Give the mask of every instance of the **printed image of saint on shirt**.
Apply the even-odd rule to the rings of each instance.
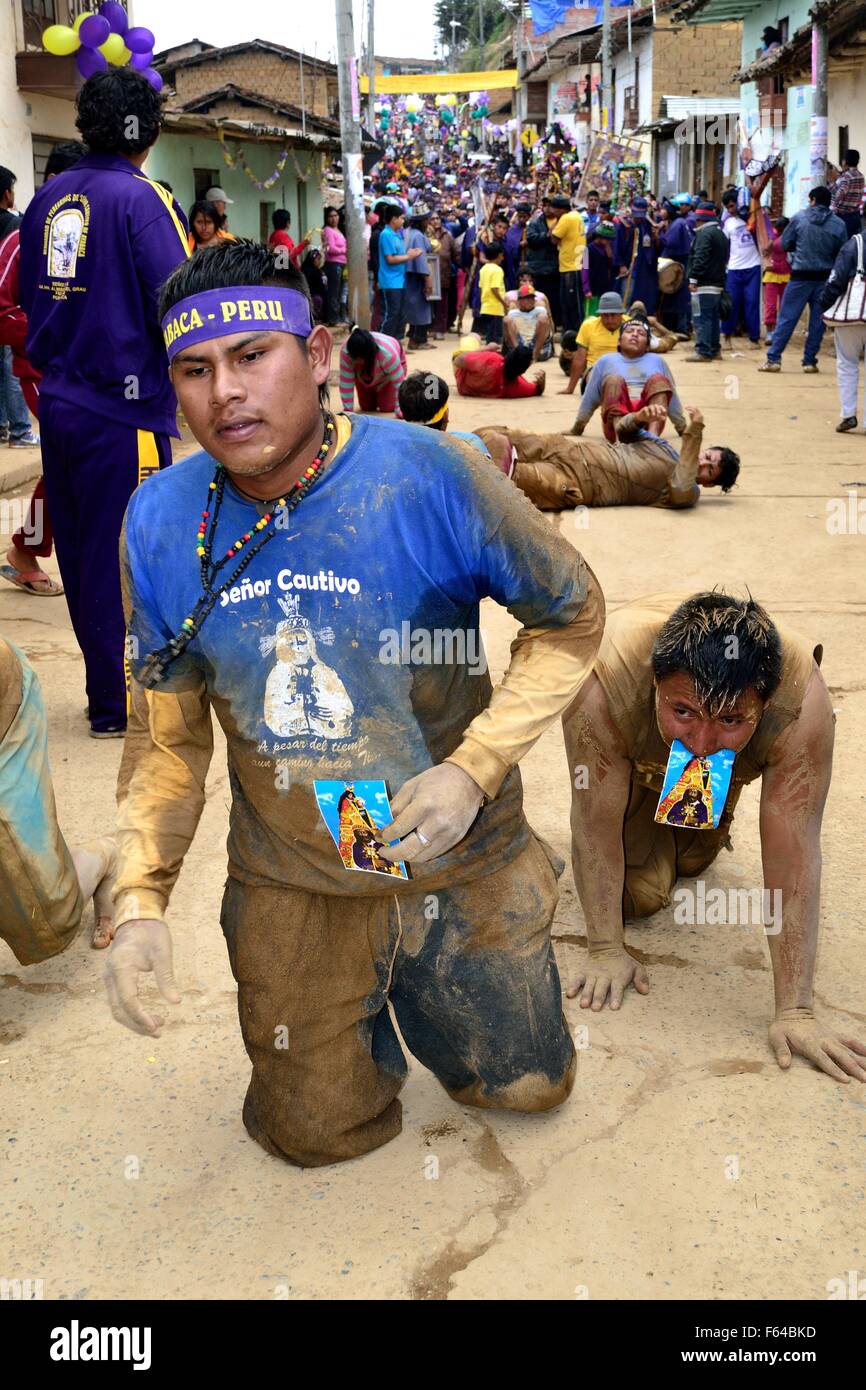
[[[267,678],[264,706],[264,721],[273,732],[282,737],[305,735],[335,739],[351,737],[354,707],[342,681],[334,670],[323,662],[318,653],[316,640],[309,623],[298,611],[299,599],[293,598],[283,603],[292,610],[288,619],[277,625],[273,645],[277,662]]]
[[[84,219],[80,210],[73,208],[68,208],[58,213],[52,220],[49,241],[49,274],[53,277],[70,279],[75,277],[77,256],[84,227]]]

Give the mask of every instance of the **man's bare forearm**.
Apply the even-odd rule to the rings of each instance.
[[[776,1011],[794,1008],[812,1008],[812,988],[818,941],[821,869],[821,853],[819,836],[811,836],[782,856],[764,856],[764,885],[767,895],[769,922],[765,923],[773,972]]]

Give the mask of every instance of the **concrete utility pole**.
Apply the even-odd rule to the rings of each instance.
[[[482,51],[485,44],[484,7],[484,0],[479,0],[479,40]]]
[[[363,193],[361,114],[352,8],[352,0],[335,0],[336,7],[339,93],[344,200],[349,284],[349,317],[365,329],[370,327],[370,317],[366,248],[364,236],[365,220]]]
[[[602,124],[605,134],[611,130],[614,124],[613,113],[611,109],[612,97],[611,57],[610,49],[611,45],[611,24],[609,0],[603,0],[602,11]]]
[[[375,0],[367,0],[368,12],[367,43],[367,61],[369,86],[368,101],[368,125],[371,135],[375,135],[375,39],[374,35],[375,21]]]
[[[812,33],[812,80],[814,87],[814,101],[810,135],[810,172],[813,184],[825,184],[827,175],[828,131],[828,30],[825,24],[814,22]]]

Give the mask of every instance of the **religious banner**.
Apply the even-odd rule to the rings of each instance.
[[[603,200],[612,199],[615,193],[616,166],[640,163],[643,146],[641,140],[622,137],[615,137],[597,134],[594,139],[587,159],[584,165],[577,195],[579,201],[585,201],[588,190],[597,190]]]

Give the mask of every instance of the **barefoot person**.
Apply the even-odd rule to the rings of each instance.
[[[270,1153],[307,1167],[357,1157],[397,1135],[406,1063],[387,1010],[390,1002],[407,1046],[461,1104],[535,1111],[559,1105],[571,1090],[575,1063],[550,942],[556,876],[547,852],[525,823],[517,762],[573,698],[589,669],[600,641],[603,605],[598,585],[580,557],[475,449],[432,430],[372,415],[331,417],[326,407],[332,335],[312,325],[304,278],[255,243],[240,241],[195,258],[168,279],[160,303],[174,386],[201,451],[139,487],[126,514],[124,564],[133,681],[131,727],[122,763],[116,938],[108,959],[107,984],[114,1017],[142,1034],[158,1035],[162,1021],[136,997],[139,973],[153,970],[165,998],[177,1003],[165,909],[201,811],[212,748],[211,708],[226,733],[232,791],[229,873],[221,920],[238,985],[241,1028],[254,1069],[243,1113],[248,1132]],[[347,864],[320,814],[315,782],[330,784],[343,805],[359,778],[385,781],[394,819],[357,859],[349,830]],[[508,606],[522,624],[509,670],[495,691],[475,659],[479,601],[487,595]],[[412,874],[365,871],[373,857]]]
[[[106,837],[70,851],[59,829],[47,753],[47,727],[41,690],[36,676],[21,650],[0,637],[0,872],[0,937],[7,942],[20,964],[33,964],[64,951],[79,931],[85,905],[93,898],[95,919],[91,943],[95,948],[104,948],[111,941],[113,912],[110,896],[116,863],[115,841]]]
[[[667,906],[678,878],[701,876],[729,840],[737,800],[744,785],[760,779],[760,843],[765,888],[782,907],[767,932],[775,989],[775,1017],[769,1031],[770,1045],[782,1069],[798,1053],[838,1080],[866,1079],[866,1046],[852,1038],[839,1038],[812,1013],[812,980],[818,941],[822,816],[831,776],[834,720],[829,695],[818,665],[822,651],[795,633],[778,628],[761,605],[716,592],[695,595],[683,602],[665,594],[631,603],[610,616],[594,671],[563,718],[572,793],[572,840],[575,878],[586,922],[589,958],[569,997],[580,995],[583,1008],[619,1007],[630,982],[643,995],[649,990],[646,971],[624,947],[623,919],[646,917]],[[699,759],[727,748],[735,754],[730,787],[718,829],[680,829],[654,821],[671,746],[677,740]]]
[[[690,422],[683,433],[681,450],[652,433],[648,426],[658,421],[665,408],[656,403],[617,420],[617,443],[581,439],[565,434],[536,434],[504,426],[480,427],[478,434],[498,463],[501,458],[500,441],[506,441],[511,467],[504,470],[538,508],[545,510],[625,505],[639,505],[682,509],[696,506],[703,490],[717,487],[728,493],[739,475],[739,457],[725,445],[701,449],[704,421],[696,407],[684,407]]]

